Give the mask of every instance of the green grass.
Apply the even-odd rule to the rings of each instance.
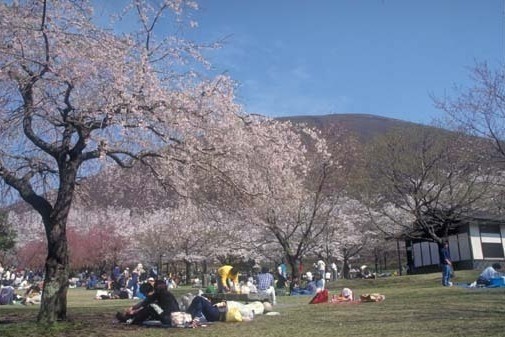
[[[69,293],[68,310],[69,322],[55,324],[54,326],[39,326],[35,322],[38,307],[25,307],[20,305],[0,306],[0,336],[9,337],[44,336],[75,336],[79,337],[98,336],[152,337],[163,336],[249,337],[368,336],[386,336],[390,337],[403,336],[505,336],[505,288],[497,289],[467,289],[459,287],[446,288],[440,285],[440,273],[423,275],[395,277],[372,280],[340,280],[329,284],[330,293],[336,293],[343,287],[350,287],[357,294],[378,292],[386,296],[386,301],[379,303],[343,304],[328,304],[308,305],[310,297],[302,296],[292,296],[278,297],[278,305],[274,308],[281,314],[277,316],[257,316],[252,322],[236,323],[217,323],[206,328],[192,329],[166,329],[129,326],[115,323],[114,318],[115,312],[129,305],[133,301],[125,300],[94,300],[94,292],[81,289],[71,289]],[[471,282],[477,277],[476,272],[459,271],[454,282]],[[180,288],[173,292],[178,296],[195,289]]]

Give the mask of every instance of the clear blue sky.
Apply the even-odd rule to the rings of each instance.
[[[366,113],[428,124],[434,118],[441,117],[442,113],[434,108],[429,94],[441,95],[452,90],[454,84],[469,84],[469,68],[477,61],[487,61],[495,66],[504,61],[505,0],[223,0],[204,0],[200,2],[198,38],[213,39],[230,36],[223,50],[213,53],[210,58],[217,72],[226,72],[239,83],[238,98],[247,111],[272,116],[341,113]]]

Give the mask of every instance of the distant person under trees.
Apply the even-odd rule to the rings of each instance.
[[[265,267],[262,267],[261,271],[262,272],[257,275],[257,289],[259,293],[263,293],[267,295],[271,298],[272,304],[275,305],[276,303],[276,296],[274,286],[274,277],[269,271],[268,267],[264,266]]]

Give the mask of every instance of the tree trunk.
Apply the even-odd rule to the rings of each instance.
[[[375,261],[375,270],[376,276],[379,272],[379,252],[377,251],[376,250],[374,255]]]
[[[38,322],[53,323],[57,320],[62,321],[67,319],[67,294],[69,282],[69,263],[68,244],[66,232],[67,222],[72,202],[78,165],[77,162],[71,163],[60,163],[60,186],[54,208],[48,213],[41,212],[45,229],[47,241],[48,253],[45,266],[45,276],[41,304],[37,320]]]
[[[396,240],[397,254],[398,261],[398,265],[399,275],[402,276],[402,269],[401,256],[400,245],[399,240]]]
[[[343,263],[343,277],[346,279],[350,279],[350,271],[349,262],[348,258],[344,256]]]
[[[290,292],[292,291],[296,280],[300,281],[300,273],[299,269],[301,261],[301,259],[295,256],[290,255],[286,255],[286,258],[289,265],[291,269],[291,277],[290,288]]]
[[[67,296],[69,272],[69,267],[68,248],[66,234],[66,221],[47,220],[54,223],[45,224],[48,243],[48,253],[45,265],[45,274],[41,304],[37,320],[40,322],[52,323],[56,321],[66,320],[67,316]]]
[[[192,263],[188,261],[185,261],[186,277],[186,285],[191,285],[191,277]]]
[[[291,269],[291,278],[293,279],[298,278],[300,277],[300,273],[299,269],[300,265],[300,259],[296,257],[292,256],[287,256],[287,261]]]

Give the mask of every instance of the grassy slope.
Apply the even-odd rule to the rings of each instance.
[[[69,295],[69,314],[70,322],[58,324],[52,327],[38,327],[34,321],[38,307],[8,306],[0,306],[0,336],[8,337],[13,336],[140,336],[144,337],[157,336],[199,336],[254,337],[361,336],[371,335],[376,336],[505,336],[505,288],[497,289],[467,289],[459,287],[445,288],[440,285],[440,274],[395,277],[373,280],[341,280],[330,284],[330,293],[334,293],[346,286],[352,288],[356,294],[379,292],[387,296],[383,303],[341,304],[328,304],[308,305],[309,298],[304,296],[279,297],[275,310],[280,311],[281,316],[258,316],[254,321],[246,323],[218,323],[206,328],[194,329],[164,329],[124,326],[114,322],[114,313],[127,306],[130,301],[124,300],[114,300],[98,301],[93,299],[94,292],[80,289],[71,289]],[[469,282],[475,279],[477,273],[462,271],[457,274],[456,282]],[[176,290],[176,296],[194,289],[182,288]]]

